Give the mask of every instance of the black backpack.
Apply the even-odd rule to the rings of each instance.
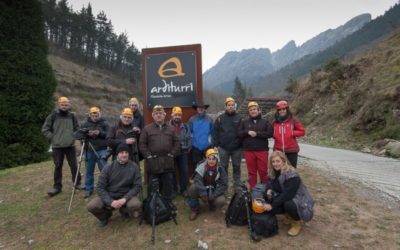
[[[278,224],[276,215],[269,213],[263,213],[259,214],[254,212],[251,216],[251,220],[253,232],[258,235],[266,237],[270,237],[278,233]]]
[[[176,215],[175,211],[174,211],[168,201],[157,192],[154,193],[156,194],[151,195],[144,200],[143,203],[143,218],[148,224],[152,225],[153,223],[153,214],[155,218],[154,224],[157,225],[163,222],[169,221],[170,220],[174,220],[175,222]]]
[[[225,213],[225,218],[226,224],[227,226],[234,225],[247,225],[248,223],[247,209],[249,209],[249,213],[251,214],[252,213],[251,208],[251,197],[250,193],[246,191],[248,190],[243,189],[235,192],[229,204],[228,208]],[[248,201],[247,206],[248,206],[246,209],[246,196]]]

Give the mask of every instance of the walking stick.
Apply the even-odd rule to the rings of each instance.
[[[75,191],[76,184],[77,182],[79,172],[80,174],[80,169],[82,161],[82,158],[84,150],[85,144],[85,140],[83,140],[83,143],[81,149],[79,161],[78,168],[76,173],[74,182],[72,192],[68,209],[68,213],[70,213],[70,211],[74,195]]]
[[[242,191],[244,194],[245,202],[248,224],[248,229],[249,237],[252,241],[252,237],[251,235],[253,231],[251,221],[250,215],[249,200],[250,193],[249,192],[247,189],[246,185],[243,182],[242,187]]]

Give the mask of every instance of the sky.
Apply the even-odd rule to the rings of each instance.
[[[203,72],[215,65],[227,52],[253,48],[268,48],[273,52],[281,48],[290,40],[294,40],[298,46],[327,29],[333,29],[343,24],[355,16],[365,13],[370,13],[373,19],[379,16],[400,0],[259,0],[105,0],[67,0],[75,11],[79,10],[90,2],[95,16],[102,10],[112,22],[116,33],[126,32],[130,40],[138,49],[193,44],[202,44],[202,64]]]

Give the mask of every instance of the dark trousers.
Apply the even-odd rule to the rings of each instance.
[[[296,168],[297,167],[298,153],[285,153],[286,156],[288,160],[291,164],[292,166]]]
[[[271,211],[271,213],[276,214],[282,214],[287,213],[292,219],[296,220],[300,220],[299,214],[298,213],[296,204],[292,201],[294,200],[290,200],[285,202],[284,202],[282,206],[274,208]]]
[[[112,215],[112,211],[115,210],[111,207],[106,206],[103,202],[100,197],[96,197],[90,201],[87,205],[86,207],[88,211],[101,221],[105,220],[111,217]],[[122,214],[129,214],[130,217],[134,217],[134,213],[135,211],[139,211],[141,207],[141,203],[138,198],[135,196],[130,199],[120,208],[119,207],[119,212]]]
[[[187,153],[183,153],[179,155],[175,157],[175,158],[177,169],[179,173],[179,183],[180,193],[182,193],[187,190],[188,176],[188,155]],[[177,174],[173,175],[174,179],[173,181],[175,189],[174,187],[175,192],[176,191],[178,190],[176,186],[177,185],[176,180],[176,175]]]
[[[194,147],[192,147],[192,157],[194,168],[195,170],[196,168],[198,163],[205,158],[205,151],[207,150],[200,150]]]
[[[168,173],[156,174],[150,174],[149,179],[150,180],[148,184],[148,196],[150,196],[150,195],[153,190],[152,183],[153,185],[153,179],[157,179],[157,180],[159,184],[159,191],[164,198],[171,201],[173,200],[175,196],[174,191],[174,186],[173,182],[174,178],[173,175],[176,173],[172,172],[166,172]]]
[[[74,183],[75,179],[75,177],[78,173],[77,180],[76,186],[81,184],[81,176],[79,172],[77,172],[77,162],[76,158],[75,147],[71,146],[72,147],[56,148],[52,148],[52,152],[53,160],[55,165],[54,174],[54,183],[53,187],[60,190],[62,189],[62,171],[64,158],[64,154],[66,156],[68,163],[70,167],[72,178],[72,183]]]

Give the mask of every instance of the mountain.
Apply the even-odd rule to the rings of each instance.
[[[293,95],[290,101],[291,109],[307,128],[307,140],[311,143],[323,144],[333,146],[348,147],[358,149],[374,146],[378,147],[392,140],[400,140],[400,72],[399,68],[400,62],[400,27],[390,35],[370,49],[359,55],[351,61],[346,61],[335,59],[330,61],[322,67],[315,70],[307,77],[293,86]]]
[[[253,91],[253,93],[257,93],[258,96],[271,95],[284,92],[284,91],[290,78],[297,78],[303,76],[323,64],[334,58],[339,58],[347,56],[356,52],[364,50],[369,46],[388,35],[398,27],[400,27],[400,5],[396,4],[382,15],[371,21],[355,32],[341,40],[336,42],[334,45],[322,51],[309,55],[307,55],[284,67],[279,70],[267,75],[260,80],[249,84]]]
[[[352,19],[345,24],[335,29],[330,29],[309,40],[297,48],[295,41],[290,41],[281,49],[273,53],[268,49],[264,48],[258,49],[249,49],[238,52],[227,52],[224,56],[217,64],[205,72],[203,76],[204,88],[231,94],[233,87],[233,79],[237,76],[245,83],[252,83],[294,61],[306,55],[318,52],[334,44],[334,43],[361,28],[363,25],[371,20],[371,14],[363,14]]]

